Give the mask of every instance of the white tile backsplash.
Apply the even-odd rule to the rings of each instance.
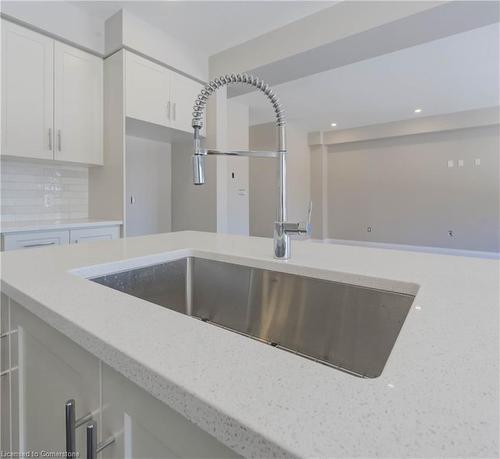
[[[71,219],[88,217],[88,168],[84,166],[53,164],[22,161],[13,159],[2,159],[0,164],[1,170],[1,220],[5,222]]]

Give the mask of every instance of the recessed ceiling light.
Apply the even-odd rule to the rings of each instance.
[[[422,109],[420,108],[418,108],[414,110],[414,113],[421,113],[422,111]]]
[[[335,123],[331,123],[331,127],[335,127],[338,125]]]

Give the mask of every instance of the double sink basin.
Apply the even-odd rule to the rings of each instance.
[[[177,260],[89,279],[95,282],[173,310],[250,337],[271,345],[361,377],[374,378],[381,374],[414,299],[414,295],[375,289],[218,261],[194,257],[188,257]]]

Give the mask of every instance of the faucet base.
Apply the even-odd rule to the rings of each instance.
[[[274,258],[282,260],[286,260],[290,258],[291,254],[291,248],[290,237],[286,230],[286,222],[275,222],[274,227],[273,241],[274,247]]]

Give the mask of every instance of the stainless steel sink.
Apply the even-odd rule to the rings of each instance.
[[[373,378],[380,375],[390,354],[414,298],[410,295],[368,288],[205,259],[190,257],[152,266],[102,276],[90,280],[170,309],[237,332],[358,376]]]

